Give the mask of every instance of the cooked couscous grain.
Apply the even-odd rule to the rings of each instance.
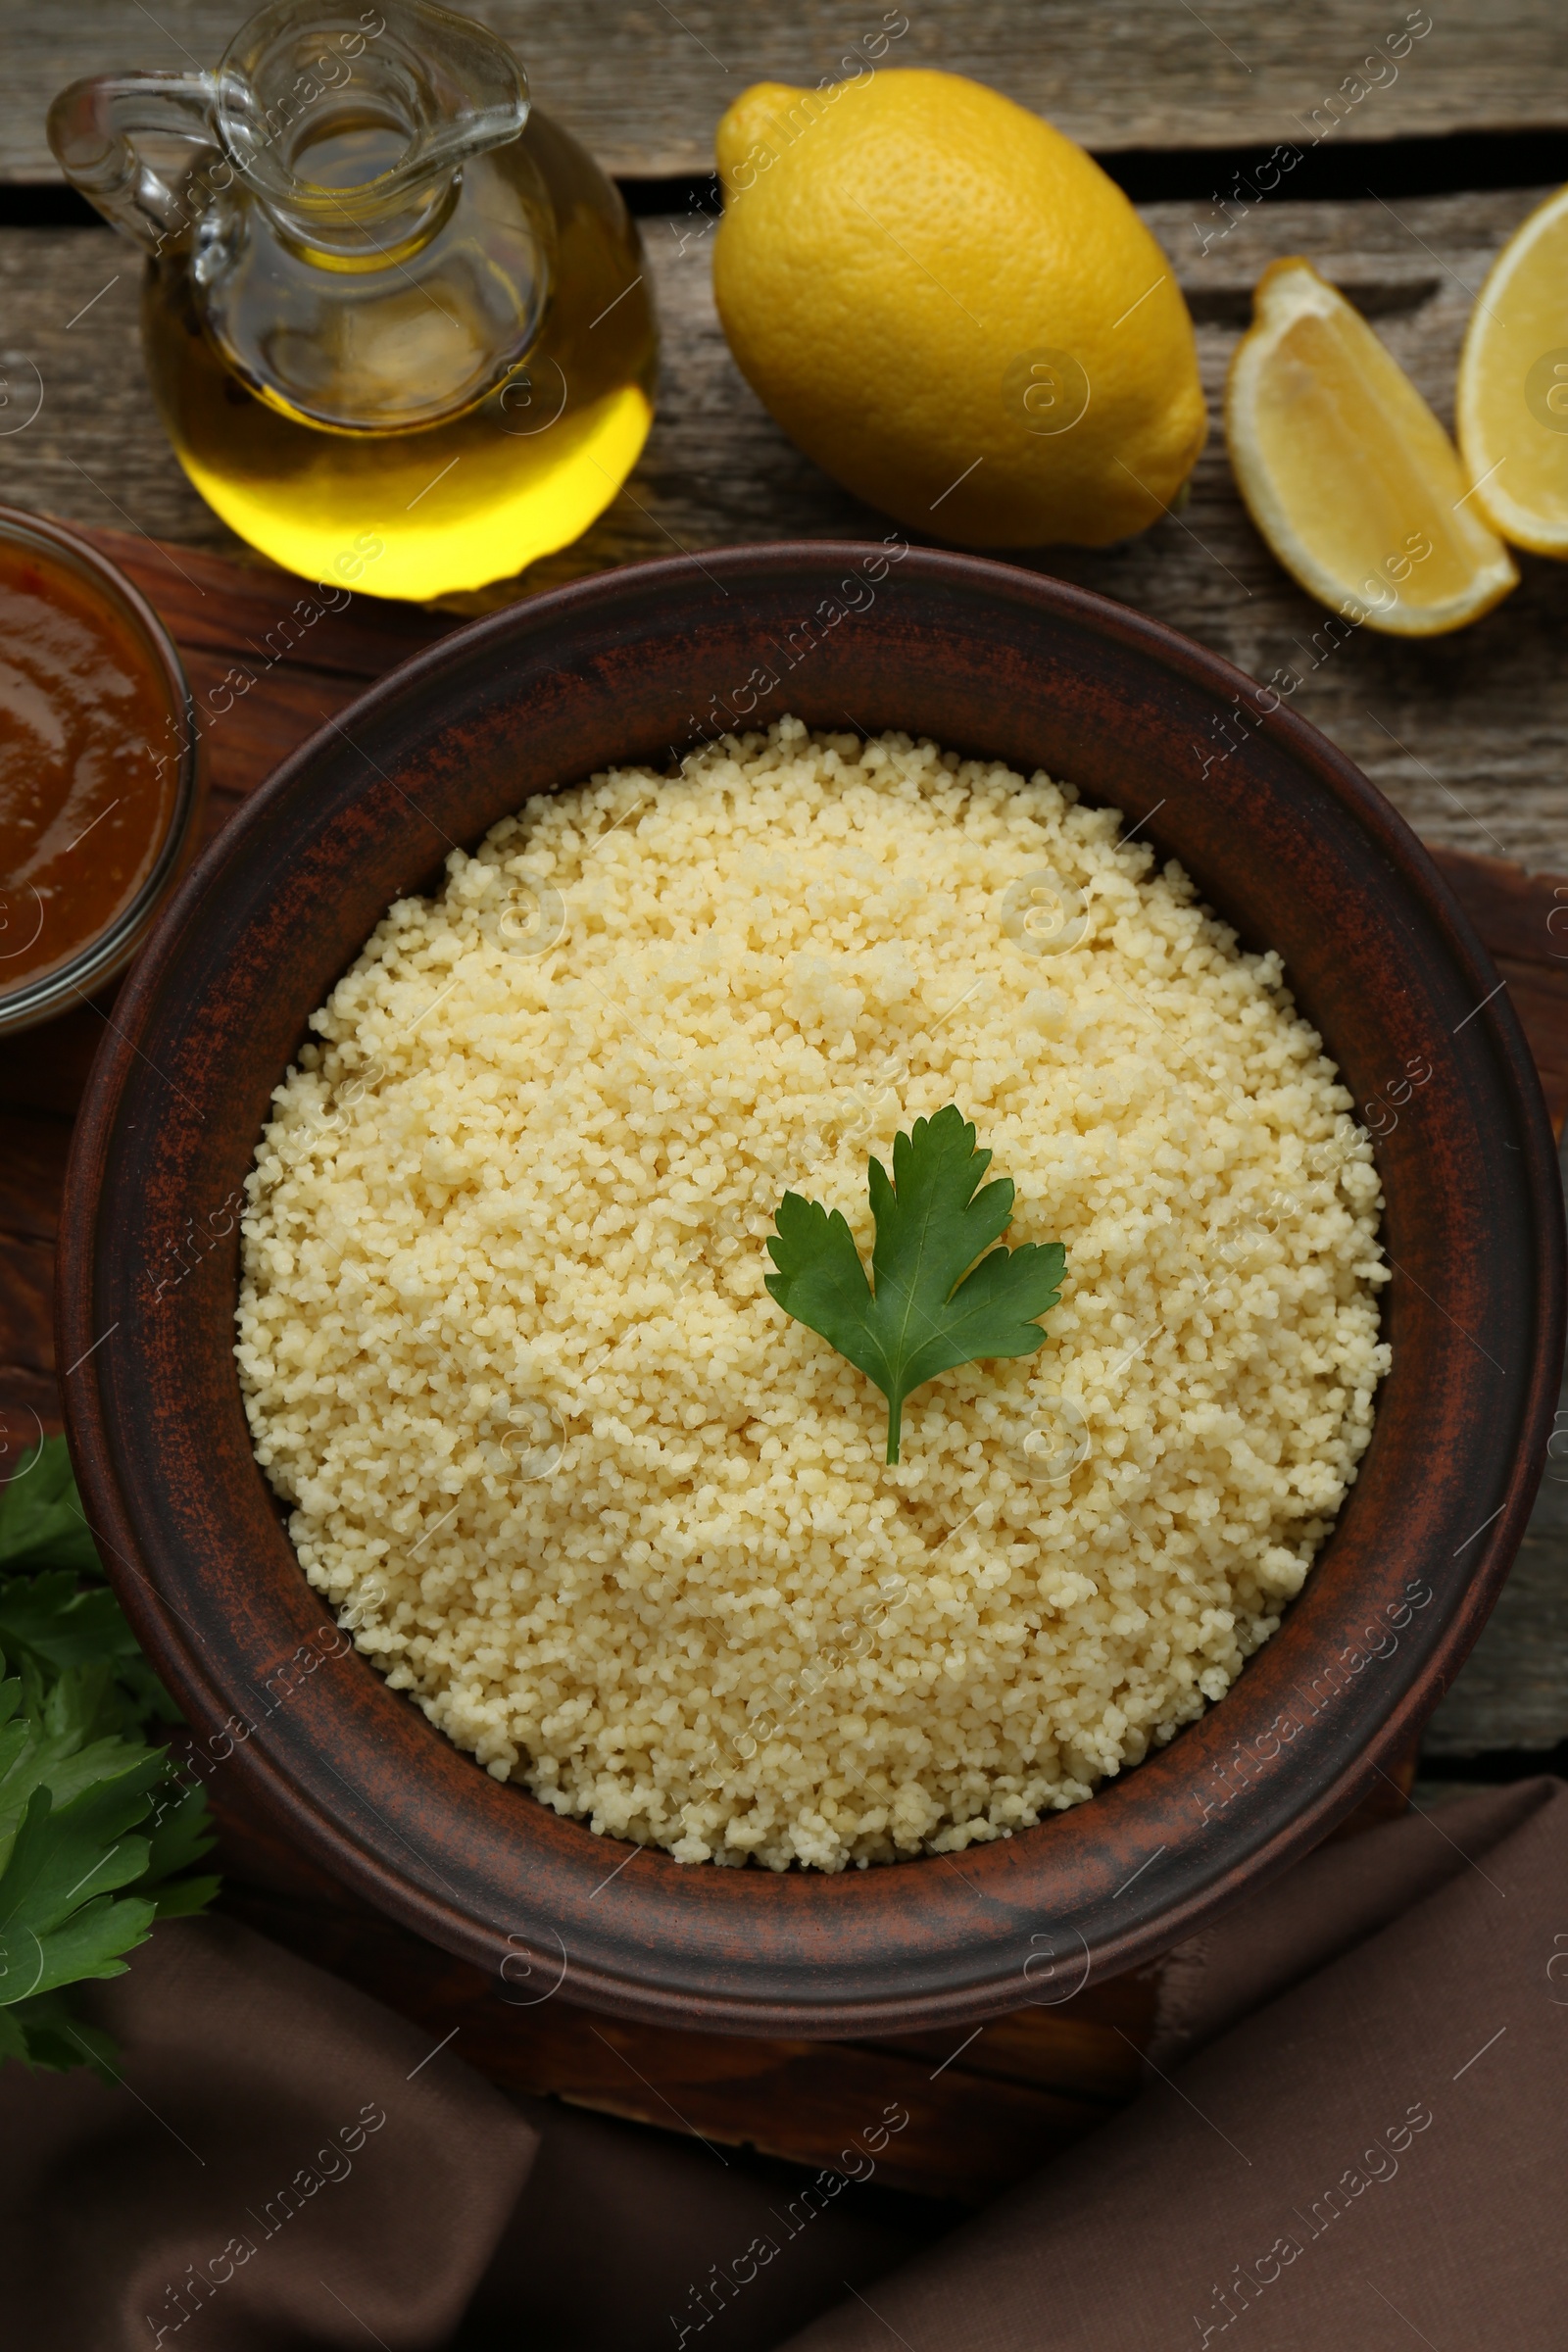
[[[441,898],[399,901],[331,997],[282,1086],[249,1184],[237,1349],[258,1457],[284,1497],[303,1569],[393,1685],[491,1771],[607,1833],[666,1845],[680,1860],[841,1868],[997,1837],[1077,1801],[1219,1698],[1300,1587],[1366,1445],[1380,1374],[1378,1180],[1347,1092],[1285,989],[1277,956],[1243,955],[1181,873],[1066,787],[892,735],[865,743],[782,722],[768,735],[708,748],[674,781],[633,768],[529,803],[470,856],[455,851]],[[1007,1242],[1061,1241],[1067,1277],[1038,1354],[947,1372],[906,1406],[903,1467],[883,1466],[886,1402],[866,1378],[766,1296],[764,1241],[786,1187],[843,1209],[868,1258],[867,1152],[955,1101],[1018,1195]]]

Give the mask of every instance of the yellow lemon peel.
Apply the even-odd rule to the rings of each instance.
[[[1474,504],[1501,537],[1544,556],[1568,559],[1568,188],[1561,189],[1528,218],[1499,255],[1472,313],[1459,367],[1456,411],[1459,444],[1474,484]]]
[[[1123,194],[1083,150],[1037,117],[972,80],[939,72],[896,69],[810,92],[765,82],[747,90],[722,118],[715,142],[726,206],[714,242],[713,282],[719,316],[739,368],[788,435],[843,485],[908,526],[973,545],[1105,544],[1144,529],[1169,508],[1195,464],[1208,430],[1191,320],[1171,266]]]
[[[1500,539],[1480,514],[1457,451],[1426,402],[1359,314],[1306,260],[1297,257],[1272,263],[1254,289],[1254,321],[1233,356],[1226,395],[1226,431],[1236,479],[1254,522],[1276,558],[1311,596],[1372,629],[1395,635],[1425,636],[1453,631],[1492,610],[1517,583],[1519,575]]]

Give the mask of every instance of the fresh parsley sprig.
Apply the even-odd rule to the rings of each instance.
[[[868,1161],[868,1188],[876,1234],[869,1283],[843,1214],[786,1192],[767,1248],[777,1271],[766,1277],[766,1289],[787,1313],[813,1330],[872,1380],[889,1400],[887,1462],[899,1463],[903,1403],[909,1394],[938,1374],[967,1360],[1033,1353],[1048,1338],[1036,1321],[1058,1298],[1066,1253],[1060,1244],[990,1249],[1011,1220],[1013,1183],[1000,1179],[976,1193],[993,1154],[976,1149],[976,1128],[951,1103],[894,1139],[892,1179],[874,1156]]]
[[[64,1440],[52,1439],[32,1450],[0,1495],[0,2057],[62,2070],[87,2063],[109,2075],[115,2045],[79,2014],[69,1989],[82,1981],[124,1973],[124,1954],[145,1940],[154,1919],[198,1912],[218,1889],[216,1878],[183,1876],[212,1843],[204,1788],[177,1783],[166,1748],[145,1737],[150,1725],[178,1723],[177,1712],[152,1673],[103,1574],[80,1508]]]

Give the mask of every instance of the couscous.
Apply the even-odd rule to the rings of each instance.
[[[533,801],[449,863],[443,894],[395,904],[322,1010],[276,1098],[249,1183],[237,1351],[258,1459],[285,1499],[302,1567],[377,1667],[493,1774],[615,1837],[659,1843],[683,1861],[845,1868],[999,1837],[1080,1800],[1219,1698],[1300,1588],[1365,1448],[1388,1349],[1379,1340],[1379,1182],[1349,1098],[1269,955],[1244,955],[1182,872],[1067,786],[896,736],[811,735],[792,721],[707,748],[671,779],[634,767]],[[867,1157],[952,1101],[1018,1196],[1006,1241],[1063,1243],[1066,1278],[1036,1354],[951,1369],[908,1399],[900,1466],[884,1464],[885,1400],[859,1372],[767,1296],[765,1243],[787,1188],[843,1209],[868,1262]]]

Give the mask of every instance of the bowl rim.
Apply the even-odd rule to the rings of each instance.
[[[1476,1014],[1498,1085],[1529,1140],[1521,1167],[1542,1274],[1532,1334],[1528,1402],[1502,1506],[1478,1542],[1472,1570],[1416,1680],[1278,1829],[1182,1897],[1103,1937],[1091,1970],[1097,1982],[1151,1960],[1314,1845],[1349,1810],[1425,1715],[1480,1633],[1524,1530],[1552,1422],[1564,1326],[1564,1245],[1560,1179],[1537,1072],[1505,992],[1454,895],[1405,820],[1333,743],[1283,705],[1272,716],[1302,764],[1381,848],[1475,985]],[[180,952],[182,933],[208,886],[295,782],[348,728],[418,692],[454,659],[595,611],[642,590],[690,588],[693,560],[681,556],[593,575],[471,622],[400,664],[287,758],[219,837],[171,902],[122,997],[119,1033],[103,1040],[77,1125],[68,1178],[58,1295],[61,1358],[81,1375],[68,1395],[68,1428],[84,1498],[113,1535],[109,1552],[137,1544],[117,1467],[93,1348],[94,1175],[135,1058],[135,1034]],[[571,1998],[623,2015],[745,2034],[782,2031],[814,2037],[972,2021],[1020,2005],[1016,1978],[979,1992],[971,1985],[872,1999],[699,1998],[663,1980],[573,1965]],[[1074,584],[989,559],[924,548],[906,552],[933,582],[999,593],[1125,645],[1223,700],[1257,685],[1244,671],[1161,622]],[[245,1774],[337,1875],[445,1949],[493,1964],[495,1943],[461,1906],[413,1881],[297,1788],[263,1742],[245,1745]],[[700,567],[711,576],[800,571],[816,574],[886,551],[874,542],[786,541],[704,553]],[[211,1720],[222,1714],[200,1659],[137,1586],[133,1558],[115,1582],[149,1651]],[[967,1852],[969,1864],[1028,1839],[1027,1832]],[[800,1875],[827,1887],[855,1886],[862,1873]],[[540,1965],[554,1965],[546,1944],[530,1950]],[[775,1875],[724,1870],[725,1881]],[[887,1867],[914,1873],[927,1856]]]
[[[170,819],[150,869],[133,897],[106,928],[64,962],[0,996],[0,1036],[36,1026],[109,982],[123,970],[152,925],[187,858],[204,798],[205,759],[193,695],[174,639],[152,606],[118,565],[76,530],[55,519],[0,503],[0,543],[23,548],[30,545],[61,564],[93,591],[101,604],[128,620],[142,645],[148,673],[159,680],[171,721],[181,729]]]

